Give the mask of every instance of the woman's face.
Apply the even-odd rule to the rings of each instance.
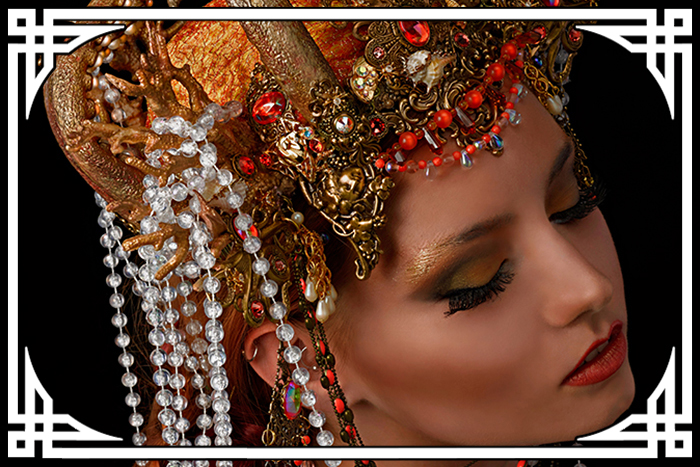
[[[428,181],[421,173],[400,175],[388,206],[388,222],[383,234],[383,255],[368,281],[350,280],[341,288],[337,312],[328,323],[333,351],[338,355],[338,375],[366,445],[532,445],[567,440],[609,425],[631,404],[635,386],[628,361],[603,382],[579,386],[562,384],[596,340],[608,338],[612,324],[619,319],[626,335],[627,319],[622,277],[615,248],[603,215],[597,209],[583,219],[557,224],[549,216],[575,206],[579,198],[571,141],[531,93],[516,106],[522,114],[522,124],[504,129],[505,152],[500,158],[484,152],[476,153],[473,168],[444,167],[435,181]],[[424,146],[414,151],[414,159],[432,157]],[[483,288],[469,297],[459,290]],[[489,283],[503,292],[488,291]],[[469,309],[470,301],[483,302]],[[449,154],[457,148],[448,144]]]

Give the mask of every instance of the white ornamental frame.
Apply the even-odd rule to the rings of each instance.
[[[56,448],[53,441],[117,441],[121,439],[95,431],[68,415],[53,413],[53,401],[34,372],[28,351],[25,347],[24,384],[19,384],[18,309],[18,253],[14,247],[18,242],[18,140],[19,78],[24,76],[26,119],[34,100],[54,64],[54,54],[67,54],[90,39],[120,29],[124,25],[69,25],[55,23],[65,20],[180,20],[338,20],[338,9],[307,8],[301,9],[266,9],[263,18],[259,8],[195,10],[117,9],[43,9],[43,24],[37,24],[37,11],[29,9],[8,10],[8,36],[16,39],[8,44],[8,396],[8,425],[24,426],[24,431],[8,430],[8,457],[35,457],[35,441],[42,441],[42,458],[86,459],[135,459],[202,458],[202,447]],[[501,459],[550,458],[657,458],[659,442],[665,443],[666,457],[692,457],[692,431],[675,431],[676,424],[692,425],[692,195],[692,105],[684,105],[681,116],[683,125],[682,152],[682,335],[680,365],[682,388],[681,413],[676,413],[676,369],[680,366],[673,348],[666,371],[648,400],[646,414],[634,414],[616,425],[580,440],[615,442],[624,441],[644,441],[643,447],[425,448],[411,447],[391,448],[251,448],[208,447],[206,457],[224,459],[289,459],[302,457],[306,459],[447,459],[497,458]],[[692,45],[690,40],[676,42],[677,37],[692,38],[692,10],[663,10],[663,24],[658,24],[657,10],[571,9],[377,9],[352,8],[352,20],[387,18],[404,21],[419,18],[426,20],[504,20],[508,19],[633,20],[640,25],[586,25],[579,28],[607,37],[633,53],[647,54],[647,66],[662,90],[674,119],[675,83],[680,82],[684,102],[692,103]],[[657,54],[663,54],[667,65],[663,74],[656,66]],[[70,432],[52,430],[55,424],[67,424],[75,430]],[[677,81],[673,64],[679,53],[681,78]],[[642,424],[647,431],[623,431],[632,424]],[[36,413],[36,396],[43,401],[43,413]],[[18,68],[21,55],[25,56],[26,68],[22,74]],[[21,386],[25,393],[23,410],[18,405]],[[38,74],[34,65],[41,56],[45,62]],[[54,37],[75,37],[67,42],[54,43]],[[657,401],[664,396],[664,410],[658,414]],[[647,38],[643,43],[631,43],[630,36]],[[657,431],[658,423],[665,424],[666,431]],[[43,431],[34,431],[35,424],[43,424]],[[656,43],[659,36],[665,37],[663,43]]]

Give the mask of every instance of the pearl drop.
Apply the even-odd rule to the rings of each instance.
[[[303,224],[304,220],[304,215],[300,212],[296,211],[298,212],[294,212],[291,217],[292,221],[299,225]]]
[[[318,298],[315,287],[315,284],[307,277],[306,283],[306,287],[304,291],[304,294],[307,301],[312,302],[316,301]]]
[[[316,318],[323,324],[330,316],[330,310],[328,304],[324,301],[326,300],[322,300],[318,302],[316,312]]]
[[[559,96],[554,96],[547,99],[547,108],[551,114],[556,115],[560,115],[563,110],[563,104]]]
[[[331,314],[335,313],[336,307],[335,302],[329,294],[328,296],[324,297],[323,301],[328,307],[330,315]]]
[[[330,296],[334,301],[337,300],[338,296],[338,294],[334,286],[331,283],[330,292]]]

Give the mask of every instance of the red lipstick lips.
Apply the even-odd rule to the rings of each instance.
[[[622,365],[626,359],[627,351],[627,343],[622,330],[623,323],[619,320],[612,322],[608,339],[601,339],[593,343],[579,361],[574,370],[563,380],[562,385],[577,386],[583,386],[590,385],[604,381],[614,374]]]

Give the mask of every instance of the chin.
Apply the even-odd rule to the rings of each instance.
[[[631,405],[634,399],[635,393],[635,384],[633,375],[629,363],[627,359],[624,364],[615,376],[615,381],[609,381],[615,384],[610,388],[615,390],[610,396],[606,397],[605,406],[598,411],[592,410],[594,417],[589,421],[592,422],[579,433],[575,434],[570,439],[602,431],[615,423]]]

